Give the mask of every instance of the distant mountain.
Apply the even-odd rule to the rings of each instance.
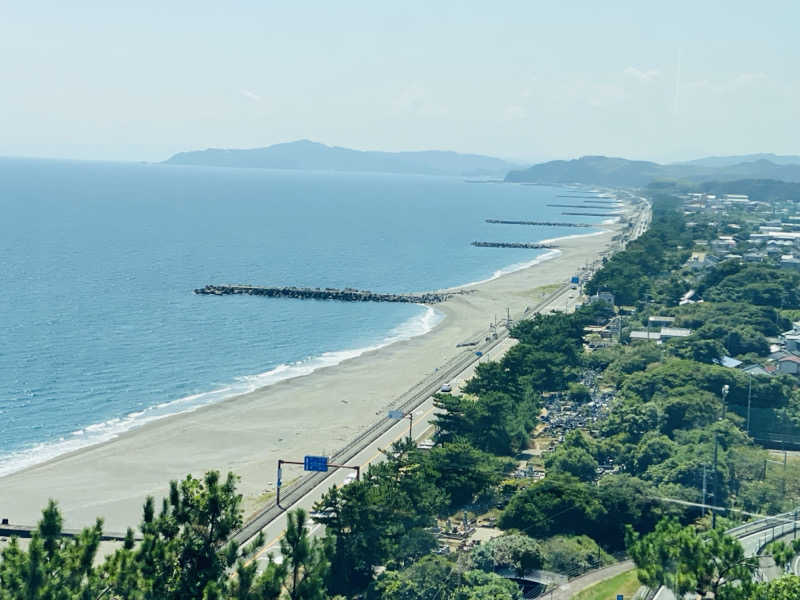
[[[674,164],[691,165],[705,167],[719,168],[732,166],[743,163],[765,160],[777,165],[781,165],[800,164],[800,155],[778,155],[771,153],[760,153],[756,154],[727,156],[715,156],[702,158],[689,161],[684,161]]]
[[[295,141],[262,148],[248,149],[211,149],[178,153],[168,159],[165,164],[223,167],[266,168],[275,169],[352,171],[467,176],[501,176],[518,166],[500,159],[485,156],[443,151],[392,152],[362,151],[327,145],[306,140]]]
[[[561,183],[582,183],[604,185],[642,186],[659,177],[661,166],[657,163],[599,156],[585,156],[578,159],[565,161],[561,160],[551,161],[534,165],[525,170],[510,171],[506,177],[506,181],[517,182]]]
[[[800,199],[800,183],[761,179],[746,179],[742,180],[719,182],[704,182],[686,189],[685,191],[700,191],[719,195],[735,193],[748,195],[750,199],[768,202],[791,199]]]
[[[566,161],[552,161],[534,165],[528,169],[510,171],[506,177],[506,181],[517,182],[562,183],[578,183],[596,185],[639,187],[647,185],[654,181],[684,181],[694,183],[709,181],[726,181],[746,179],[769,179],[800,183],[800,164],[777,164],[765,159],[738,163],[716,167],[707,165],[691,163],[662,165],[654,162],[638,161],[600,156],[586,156],[578,159]]]

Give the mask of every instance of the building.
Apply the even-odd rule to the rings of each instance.
[[[631,331],[630,336],[631,342],[638,341],[653,341],[657,342],[661,340],[661,336],[659,332],[640,331]]]
[[[682,328],[662,327],[660,332],[662,340],[676,338],[682,338],[689,337],[692,333],[691,329]]]
[[[719,361],[719,365],[729,368],[737,368],[743,364],[742,362],[737,359],[733,358],[729,356],[723,356]]]
[[[786,355],[776,360],[779,372],[783,374],[790,374],[795,375],[800,373],[800,357],[787,353]]]
[[[598,291],[597,293],[589,298],[589,303],[592,304],[600,301],[605,302],[612,306],[615,306],[615,300],[614,296],[611,292],[605,291]]]
[[[632,331],[630,333],[631,342],[638,341],[654,341],[659,343],[665,340],[676,338],[684,338],[689,336],[693,333],[690,329],[669,327],[661,327],[659,331],[642,330]]]
[[[655,327],[660,327],[664,326],[668,327],[672,325],[675,321],[675,317],[659,316],[653,315],[648,318],[649,325]]]
[[[771,376],[771,373],[764,368],[759,365],[748,365],[740,369],[741,371],[753,376]]]
[[[743,261],[750,263],[762,263],[767,256],[765,252],[750,252],[743,255]]]
[[[781,268],[785,269],[800,270],[800,259],[791,254],[782,255],[779,263]]]

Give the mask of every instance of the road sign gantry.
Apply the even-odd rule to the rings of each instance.
[[[304,471],[317,472],[328,472],[331,468],[334,469],[346,468],[355,470],[356,476],[356,480],[360,480],[360,465],[347,465],[330,463],[328,456],[306,455],[303,461],[295,461],[279,459],[277,469],[276,503],[280,508],[280,495],[282,484],[282,468],[284,464],[301,465],[304,467]]]

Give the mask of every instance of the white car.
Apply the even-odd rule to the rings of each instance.
[[[444,393],[449,393],[452,391],[452,387],[450,383],[446,383],[441,386],[440,391]]]

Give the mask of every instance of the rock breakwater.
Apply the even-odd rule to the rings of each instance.
[[[446,301],[453,293],[432,292],[415,294],[399,294],[375,292],[350,288],[339,289],[333,288],[266,287],[247,285],[207,285],[202,288],[195,289],[193,293],[201,295],[254,295],[278,298],[309,299],[318,300],[333,300],[353,302],[386,302],[432,304]]]

